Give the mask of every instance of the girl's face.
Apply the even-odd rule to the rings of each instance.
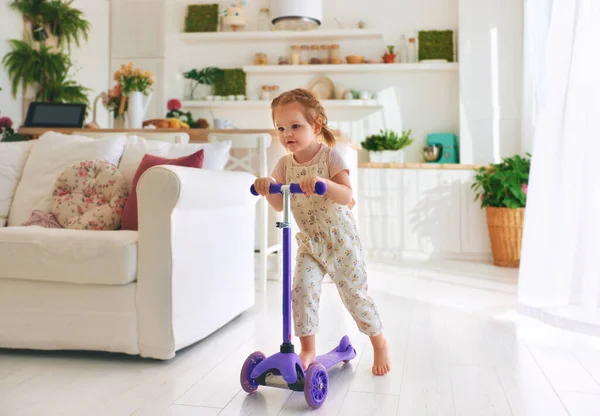
[[[306,119],[303,113],[303,106],[299,103],[294,102],[278,106],[274,111],[274,119],[275,125],[279,132],[279,136],[281,144],[292,153],[296,153],[305,149],[317,142],[317,138],[319,131],[319,127],[311,125]]]

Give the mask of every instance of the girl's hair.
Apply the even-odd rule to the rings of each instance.
[[[274,119],[274,111],[278,106],[296,102],[302,104],[304,108],[304,115],[308,122],[313,126],[320,125],[321,131],[325,144],[331,147],[335,146],[336,141],[334,135],[328,127],[328,120],[324,108],[316,97],[308,90],[299,88],[284,92],[273,100],[271,105],[273,121]]]

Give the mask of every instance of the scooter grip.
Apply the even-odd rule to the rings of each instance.
[[[279,184],[271,183],[269,187],[269,193],[272,194],[276,194],[281,192],[281,186],[283,185]],[[256,190],[254,186],[254,184],[252,184],[250,190],[253,195],[258,196],[259,196],[259,194]]]
[[[325,183],[321,181],[318,181],[315,185],[315,193],[319,195],[323,195],[327,192],[327,187]],[[299,184],[295,183],[291,183],[290,186],[290,192],[296,194],[304,192],[301,189]]]
[[[325,183],[320,181],[315,184],[315,193],[319,195],[323,195],[327,192],[327,187]],[[281,192],[282,184],[277,184],[271,183],[269,187],[269,194],[276,194]],[[304,193],[301,189],[299,184],[295,183],[290,183],[290,193],[298,194]],[[256,196],[259,195],[255,188],[253,183],[250,189],[251,193]]]

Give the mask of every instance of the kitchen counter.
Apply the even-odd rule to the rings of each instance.
[[[190,137],[190,142],[206,142],[209,133],[239,133],[243,134],[264,133],[269,133],[275,138],[278,132],[273,129],[221,129],[163,129],[159,128],[155,129],[123,129],[101,128],[96,129],[88,128],[34,128],[22,127],[18,129],[18,133],[32,136],[36,139],[45,132],[52,131],[64,134],[85,134],[87,132],[112,134],[117,133],[139,134],[144,133],[187,133]]]
[[[209,133],[251,134],[270,133],[274,141],[279,141],[278,131],[274,129],[179,129],[110,129],[100,128],[96,129],[90,128],[36,128],[20,127],[17,132],[24,135],[29,135],[36,139],[47,131],[52,131],[64,134],[84,134],[88,132],[112,134],[117,133],[139,134],[156,132],[157,133],[187,133],[190,137],[190,143],[207,142]],[[357,149],[357,145],[341,135],[340,130],[332,130],[337,141]]]
[[[367,163],[359,163],[358,167],[361,168],[393,169],[419,169],[442,170],[474,170],[482,167],[486,167],[485,165],[463,164],[450,164],[428,163],[375,163],[369,162]]]

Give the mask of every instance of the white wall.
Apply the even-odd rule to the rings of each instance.
[[[80,48],[73,47],[72,57],[75,74],[74,79],[84,86],[91,89],[88,95],[91,107],[88,122],[92,120],[92,116],[94,100],[102,91],[106,91],[110,87],[109,81],[112,77],[109,62],[110,51],[109,34],[109,0],[75,0],[71,6],[83,11],[85,17],[92,26],[88,41],[83,40]],[[101,127],[108,127],[108,113],[99,101],[97,107],[97,121]]]
[[[365,133],[385,126],[399,131],[412,129],[416,141],[407,152],[409,160],[419,161],[418,153],[427,133],[443,131],[459,133],[458,72],[397,72],[373,74],[322,74],[332,79],[336,87],[367,90],[382,93],[385,110],[382,115],[376,116],[364,123],[357,123],[359,128],[343,123],[339,126],[345,131],[354,132],[352,139],[361,142]],[[331,0],[325,0],[323,29],[339,28],[336,18],[348,28],[355,27],[360,19],[364,20],[367,28],[377,28],[384,32],[383,40],[362,40],[340,41],[341,55],[363,54],[368,58],[381,58],[388,44],[399,45],[401,35],[414,36],[417,28],[458,29],[458,0],[426,0],[419,2],[408,0],[391,1],[387,0],[352,0],[343,2]],[[165,65],[165,99],[184,97],[185,83],[179,74],[193,68],[201,68],[211,65],[226,68],[237,68],[253,63],[254,53],[265,52],[274,65],[279,55],[287,55],[292,42],[284,41],[244,42],[225,42],[206,45],[201,44],[189,45],[180,40],[178,36],[183,30],[187,3],[209,3],[180,0],[167,9]],[[248,73],[248,94],[258,94],[260,86],[264,84],[275,84],[281,86],[281,91],[297,87],[305,87],[317,74],[304,74],[269,76]],[[259,128],[272,128],[269,111],[213,111],[215,117],[231,119],[238,127]],[[256,30],[258,10],[263,4],[258,2],[248,2],[246,9],[248,24],[245,30]],[[194,115],[204,117],[212,121],[211,113],[194,110]]]
[[[9,8],[9,1],[4,1],[0,3],[0,61],[11,49],[8,43],[8,39],[21,39],[23,31],[23,22],[21,16]],[[10,80],[2,64],[0,64],[0,87],[3,89],[0,92],[0,116],[9,116],[17,127],[21,122],[21,110],[22,100],[19,94],[15,100],[12,96]]]
[[[84,86],[93,89],[89,94],[90,104],[101,91],[108,89],[109,69],[109,32],[108,28],[109,18],[109,2],[105,0],[75,0],[73,6],[83,11],[87,20],[91,23],[92,27],[88,42],[83,39],[81,48],[73,47],[71,56],[74,64],[72,71],[75,80],[79,82]],[[8,6],[10,1],[2,1],[0,5],[0,60],[11,49],[7,41],[9,39],[23,39],[23,21],[21,15],[13,11]],[[20,125],[26,114],[22,114],[22,100],[20,91],[17,100],[13,99],[10,90],[10,81],[3,66],[0,66],[0,85],[3,89],[0,93],[0,113],[11,117],[16,127]],[[107,112],[99,105],[98,119],[104,127],[107,122]]]
[[[121,64],[132,62],[134,66],[152,72],[154,76],[155,85],[145,119],[165,117],[166,111],[166,101],[162,91],[169,85],[170,80],[163,77],[164,69],[165,39],[165,12],[175,4],[177,0],[110,0],[111,14],[110,26],[111,40],[111,54],[110,59],[111,73],[117,70]]]
[[[461,163],[488,163],[521,152],[522,65],[523,61],[523,0],[506,0],[501,2],[494,0],[459,0],[460,110]]]

